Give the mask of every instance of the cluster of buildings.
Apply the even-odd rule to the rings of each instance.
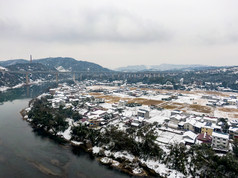
[[[93,82],[85,81],[86,83],[71,86],[61,85],[57,88],[49,91],[52,96],[49,100],[54,108],[58,108],[61,106],[64,108],[71,108],[82,116],[82,119],[75,121],[75,124],[82,124],[95,129],[109,125],[116,125],[120,129],[125,130],[129,127],[141,128],[145,125],[153,123],[157,124],[158,136],[163,132],[165,136],[168,133],[174,133],[173,137],[178,139],[174,141],[186,144],[202,144],[200,143],[210,144],[216,150],[225,151],[229,151],[231,142],[236,139],[238,139],[238,119],[234,119],[227,122],[226,118],[222,120],[220,118],[194,114],[189,114],[179,110],[168,110],[170,109],[161,110],[154,106],[137,105],[133,106],[129,105],[127,100],[122,100],[113,103],[109,103],[102,97],[97,97],[90,94],[94,91],[91,87],[89,90],[88,86],[97,85]],[[134,90],[129,90],[128,86],[124,85],[124,88],[120,87],[111,89],[96,89],[96,91],[108,96],[114,94],[118,97],[120,93],[125,93],[129,97],[140,97],[150,93],[150,91]],[[122,86],[121,82],[117,82],[114,84]],[[155,91],[151,94],[156,95]],[[215,98],[206,98],[210,100]]]
[[[200,143],[209,144],[212,146],[214,150],[227,151],[229,150],[229,145],[230,141],[232,141],[236,139],[238,139],[238,125],[233,123],[238,121],[237,119],[227,123],[224,119],[223,123],[219,118],[213,117],[204,116],[200,116],[184,114],[179,111],[173,111],[171,112],[171,116],[170,118],[166,124],[166,126],[170,128],[184,131],[183,135],[183,139],[182,142],[186,144],[191,144]]]

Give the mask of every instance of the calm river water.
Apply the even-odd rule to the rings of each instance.
[[[83,151],[79,151],[75,152],[70,145],[61,145],[46,137],[40,135],[34,132],[27,122],[22,120],[19,113],[21,109],[25,108],[32,97],[34,97],[45,91],[49,86],[45,84],[40,86],[36,86],[26,87],[10,90],[4,93],[0,93],[0,177],[25,177],[41,177],[96,177],[129,177],[126,175],[118,171],[102,165],[88,154]]]

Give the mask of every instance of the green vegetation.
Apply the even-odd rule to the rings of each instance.
[[[236,81],[238,77],[238,74],[232,73],[232,71],[225,71],[227,72],[220,71],[216,71],[210,72],[207,70],[201,70],[199,71],[191,71],[187,72],[181,71],[177,71],[160,72],[161,76],[159,77],[152,77],[132,78],[128,78],[127,81],[129,83],[133,83],[142,82],[148,84],[166,84],[167,81],[171,82],[174,86],[174,89],[178,89],[182,90],[185,89],[183,85],[178,84],[180,79],[183,78],[184,80],[183,84],[191,84],[196,83],[200,85],[204,85],[207,90],[216,90],[217,86],[213,85],[205,85],[205,82],[214,83],[222,83],[218,86],[223,87],[228,87],[235,90],[238,90],[238,85]]]
[[[36,99],[33,104],[33,108],[31,110],[28,115],[29,118],[32,119],[31,124],[35,127],[42,129],[48,132],[51,131],[52,131],[53,135],[55,135],[58,133],[56,132],[64,131],[68,128],[68,124],[65,120],[66,113],[61,111],[62,110],[53,109],[48,103],[46,98],[41,98],[43,99]]]
[[[222,123],[221,128],[222,126],[222,132],[224,133],[228,133],[229,126],[228,123],[228,119],[226,118],[219,118],[219,121],[217,121]]]
[[[96,146],[105,147],[105,146],[111,151],[126,151],[136,156],[147,159],[148,158],[157,158],[157,159],[162,157],[163,152],[160,148],[155,142],[156,137],[154,136],[153,131],[153,130],[148,131],[145,135],[144,133],[145,129],[139,130],[137,131],[131,128],[125,132],[122,131],[117,129],[116,127],[102,128],[102,131],[89,128],[86,126],[80,125],[72,128],[72,140],[81,141],[85,141],[83,142],[90,141],[92,144],[92,146]],[[135,137],[139,137],[141,141],[139,142],[135,141]]]
[[[238,140],[236,138],[233,144],[233,148],[232,146],[233,150],[233,152],[237,159],[238,157]]]
[[[140,129],[128,128],[126,132],[120,131],[115,127],[104,129],[102,131],[91,129],[85,126],[79,125],[81,126],[74,127],[72,134],[73,135],[72,139],[75,139],[79,141],[83,141],[90,140],[93,146],[98,146],[103,147],[107,146],[107,150],[114,151],[126,151],[140,158],[147,159],[152,159],[165,164],[170,168],[181,172],[185,175],[191,175],[194,177],[198,176],[203,177],[236,177],[238,174],[238,162],[237,158],[233,155],[229,153],[225,155],[221,156],[217,155],[215,151],[213,151],[211,147],[207,145],[193,145],[189,149],[183,145],[175,144],[168,146],[169,152],[167,155],[163,151],[155,142],[156,137],[154,135],[153,130],[153,126],[151,125],[143,127]],[[141,141],[135,141],[136,136]]]
[[[186,148],[186,147],[176,144],[170,146],[170,153],[166,156],[165,161],[166,164],[171,168],[179,171],[186,175],[192,175],[192,177],[197,177],[195,176],[204,177],[236,177],[238,174],[238,160],[232,154],[228,153],[225,155],[220,156],[215,153],[210,146],[205,144],[199,145],[194,145],[189,149]]]

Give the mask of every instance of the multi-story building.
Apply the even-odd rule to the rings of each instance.
[[[212,145],[213,149],[216,149],[224,151],[228,151],[229,147],[229,135],[227,134],[215,132],[212,132]]]

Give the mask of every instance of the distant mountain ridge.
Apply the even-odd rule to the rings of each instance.
[[[213,66],[201,65],[197,64],[193,65],[185,65],[167,64],[162,64],[160,65],[136,65],[124,67],[120,67],[115,69],[116,71],[125,72],[131,72],[148,71],[160,71],[177,70],[193,70],[198,69],[213,68],[217,68]]]
[[[0,66],[5,67],[16,64],[23,63],[29,63],[29,61],[24,59],[11,59],[13,60],[0,61]]]
[[[99,65],[91,62],[83,61],[79,61],[73,58],[65,57],[54,57],[50,58],[35,59],[30,63],[29,60],[21,59],[17,59],[4,61],[0,61],[0,66],[11,69],[16,69],[16,68],[25,70],[29,64],[40,64],[46,66],[45,69],[45,70],[50,69],[48,70],[52,70],[54,69],[59,71],[62,72],[62,71],[66,72],[75,72],[86,71],[90,72],[91,71],[96,72],[94,71],[103,72],[109,72],[110,70]],[[39,65],[38,66],[41,70],[45,67],[43,67]],[[10,67],[13,66],[15,67]]]
[[[66,71],[78,72],[79,71],[90,71],[94,72],[95,71],[106,72],[110,71],[110,70],[99,65],[95,63],[84,61],[79,61],[73,58],[65,57],[59,57],[55,58],[46,58],[35,60],[33,61],[36,62],[43,64],[47,66],[53,67],[57,69],[61,68],[62,69]]]
[[[8,66],[6,66],[7,69],[11,71],[58,71],[53,67],[44,65],[40,63],[18,63]]]
[[[110,70],[99,65],[94,63],[83,61],[78,61],[72,58],[66,57],[58,57],[54,58],[50,58],[36,59],[31,62],[29,60],[21,59],[17,59],[4,61],[0,61],[0,92],[2,87],[12,87],[26,83],[26,71],[28,71],[28,75],[29,82],[51,81],[55,81],[57,75],[57,80],[65,80],[72,79],[72,75],[71,72],[104,72],[110,72]],[[56,75],[57,71],[60,72],[69,72],[71,73],[59,74]],[[16,71],[20,73],[15,73],[3,72],[5,71]]]

